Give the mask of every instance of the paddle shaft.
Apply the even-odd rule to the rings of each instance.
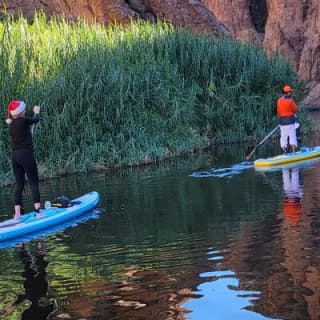
[[[272,134],[278,130],[279,126],[280,125],[278,125],[264,137],[253,149],[246,157],[246,160],[249,160],[255,152],[257,148],[265,142]]]

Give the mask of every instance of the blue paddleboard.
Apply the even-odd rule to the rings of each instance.
[[[2,242],[12,239],[21,237],[28,234],[36,233],[42,230],[64,223],[77,217],[95,208],[99,202],[100,198],[98,192],[93,191],[71,201],[74,204],[70,207],[64,208],[50,207],[45,209],[41,209],[41,216],[37,216],[36,212],[32,212],[22,215],[20,219],[11,219],[0,222],[0,247]]]

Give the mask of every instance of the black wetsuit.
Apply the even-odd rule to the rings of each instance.
[[[22,205],[22,198],[25,182],[25,173],[27,176],[31,190],[33,199],[33,203],[40,203],[39,181],[36,161],[34,156],[33,145],[31,130],[31,125],[38,122],[40,118],[38,113],[31,117],[26,117],[15,119],[12,122],[9,126],[9,132],[11,136],[13,145],[12,156],[12,162],[13,170],[16,182],[16,188],[14,198],[15,205]]]

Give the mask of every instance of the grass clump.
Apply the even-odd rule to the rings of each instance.
[[[268,59],[261,49],[226,38],[214,39],[208,35],[196,35],[186,30],[177,28],[165,23],[134,22],[128,27],[114,26],[104,27],[97,24],[88,25],[84,22],[70,23],[62,19],[48,19],[42,14],[36,14],[32,23],[28,23],[22,16],[15,20],[8,16],[0,22],[1,45],[0,50],[0,93],[4,120],[6,116],[6,104],[13,99],[22,99],[29,105],[42,104],[41,122],[35,134],[35,148],[43,176],[49,176],[119,166],[136,165],[178,155],[214,143],[239,142],[253,136],[261,136],[276,124],[275,101],[283,85],[287,83],[296,88],[297,100],[301,97],[303,86],[297,75],[287,63],[276,58]],[[13,178],[10,169],[10,144],[5,122],[0,124],[0,176],[4,182]]]

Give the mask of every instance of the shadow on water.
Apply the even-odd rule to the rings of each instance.
[[[54,300],[51,300],[48,293],[48,282],[46,268],[49,263],[45,260],[46,252],[44,241],[40,239],[36,241],[35,246],[31,246],[31,243],[18,245],[18,254],[23,266],[23,270],[22,275],[24,292],[18,295],[12,305],[6,306],[6,308],[0,312],[1,318],[2,319],[8,318],[16,308],[24,310],[21,313],[21,320],[32,320],[30,319],[45,320],[54,311]]]
[[[36,252],[32,253],[29,244],[22,245],[19,249],[19,254],[24,267],[24,271],[22,275],[25,279],[23,284],[25,292],[17,297],[14,305],[18,305],[24,302],[29,302],[29,306],[24,310],[21,316],[21,319],[32,319],[45,320],[54,309],[54,302],[49,300],[48,291],[48,283],[46,269],[48,263],[45,259],[46,253],[45,243],[41,240],[37,240],[37,245]]]
[[[43,237],[46,245],[46,255],[41,257],[37,253],[33,253],[33,261],[37,261],[41,274],[39,281],[46,279],[47,283],[39,285],[33,304],[30,296],[24,303],[18,297],[28,294],[24,286],[27,280],[25,270],[33,268],[26,252],[22,254],[27,258],[21,260],[21,251],[27,247],[19,246],[0,249],[0,310],[10,310],[10,319],[21,319],[24,311],[34,308],[51,306],[54,300],[54,309],[48,318],[54,320],[62,319],[155,320],[263,319],[316,320],[319,315],[320,269],[319,253],[320,229],[320,163],[316,161],[305,167],[281,168],[277,170],[260,172],[251,167],[227,179],[215,177],[194,179],[190,173],[205,171],[209,168],[230,168],[232,164],[241,162],[244,156],[242,147],[233,146],[229,149],[215,150],[214,154],[203,155],[198,159],[185,159],[158,166],[152,166],[113,173],[109,172],[69,177],[43,182],[41,188],[44,199],[50,199],[62,193],[72,198],[92,190],[99,191],[101,198],[101,213],[99,219],[90,219],[74,227],[56,231]],[[5,219],[9,215],[11,196],[9,189],[2,189],[0,196],[0,204],[4,211],[1,218]],[[25,245],[37,249],[37,240],[31,240]]]

